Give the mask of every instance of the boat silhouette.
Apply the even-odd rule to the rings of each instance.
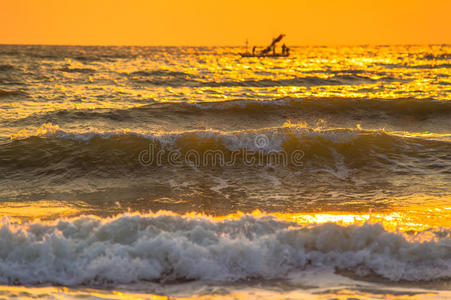
[[[280,34],[280,35],[272,40],[271,44],[266,47],[262,50],[258,51],[256,46],[253,47],[251,52],[248,51],[247,42],[246,40],[246,52],[242,53],[240,53],[241,57],[288,57],[289,55],[290,49],[283,44],[282,48],[282,52],[276,52],[276,47],[278,42],[279,43],[285,36],[285,34]]]

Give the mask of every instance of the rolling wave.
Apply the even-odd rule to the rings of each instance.
[[[5,121],[12,124],[29,125],[39,125],[46,122],[60,123],[70,121],[104,119],[121,122],[126,121],[132,121],[147,122],[168,114],[174,114],[174,117],[182,113],[186,116],[194,115],[214,116],[215,120],[223,118],[225,114],[253,115],[257,113],[262,114],[270,114],[273,118],[278,116],[285,121],[288,113],[293,117],[314,116],[321,118],[331,115],[358,120],[373,119],[377,118],[386,120],[389,118],[394,121],[404,118],[409,118],[419,121],[443,117],[448,117],[451,113],[451,102],[447,101],[404,99],[394,99],[390,100],[380,99],[346,98],[283,98],[274,100],[234,100],[215,102],[168,102],[164,103],[156,102],[127,109],[92,109],[60,110],[48,112],[41,114],[36,114],[20,119]],[[0,95],[21,94],[21,91],[0,91]]]
[[[43,223],[37,221],[23,224],[12,223],[7,219],[2,219],[0,234],[0,282],[4,284],[25,284],[106,285],[113,283],[127,284],[143,281],[165,282],[170,281],[203,280],[219,282],[233,282],[250,279],[287,279],[317,270],[346,271],[360,277],[374,275],[393,281],[416,281],[449,280],[451,276],[450,232],[435,236],[434,240],[422,242],[409,241],[400,233],[386,231],[380,224],[371,224],[342,226],[331,223],[306,226],[280,220],[270,216],[257,217],[249,215],[221,220],[215,220],[205,217],[192,217],[160,213],[144,215],[127,215],[105,219],[87,217]]]
[[[440,101],[427,99],[419,100],[407,98],[391,99],[382,99],[348,98],[332,97],[328,98],[284,98],[276,100],[257,101],[255,100],[239,100],[223,102],[218,102],[187,104],[178,104],[181,105],[190,105],[200,109],[211,110],[265,110],[267,109],[276,114],[281,109],[289,109],[301,112],[306,111],[311,112],[315,111],[318,112],[340,114],[345,114],[351,112],[362,112],[362,117],[366,117],[366,114],[383,113],[395,116],[404,115],[415,115],[419,116],[448,114],[451,113],[451,102],[447,101]]]
[[[162,150],[163,164],[174,151],[180,152],[180,157],[187,157],[193,150],[200,155],[213,151],[219,152],[224,160],[233,157],[241,167],[247,155],[268,157],[275,153],[286,154],[289,158],[296,153],[301,153],[302,167],[306,169],[321,166],[335,166],[338,158],[346,167],[364,170],[371,166],[390,170],[395,160],[401,165],[407,166],[412,165],[428,172],[451,173],[451,143],[392,134],[382,131],[371,131],[359,129],[326,129],[310,128],[296,124],[288,124],[282,127],[227,132],[211,130],[196,131],[143,133],[126,131],[110,132],[71,132],[62,130],[52,124],[45,124],[39,131],[37,136],[21,137],[0,146],[0,168],[6,176],[13,176],[19,172],[30,172],[39,175],[70,173],[75,176],[102,173],[108,174],[119,169],[121,174],[143,170],[142,154],[152,148],[153,155]],[[285,159],[287,167],[295,162]],[[155,165],[157,161],[153,161],[148,164]]]

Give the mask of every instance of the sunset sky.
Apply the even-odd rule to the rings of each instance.
[[[0,43],[40,44],[127,45],[242,45],[247,37],[250,43],[265,44],[275,35],[282,32],[287,34],[287,42],[296,45],[394,44],[406,44],[451,43],[451,0],[378,0],[230,0],[63,0],[0,0]]]

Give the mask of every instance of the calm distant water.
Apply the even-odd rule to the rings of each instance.
[[[7,285],[31,285],[30,294],[109,297],[113,288],[136,296],[148,293],[179,296],[294,297],[367,297],[383,293],[421,297],[447,297],[451,279],[451,46],[294,47],[289,58],[239,58],[240,48],[7,46],[0,46],[0,211],[3,216],[0,232],[0,281],[4,295],[20,294],[22,290]],[[37,286],[64,285],[70,290]]]

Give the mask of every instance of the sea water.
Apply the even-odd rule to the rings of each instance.
[[[240,58],[238,47],[110,47],[1,45],[0,50],[0,227],[0,294],[6,297],[121,298],[283,298],[446,298],[451,296],[451,50],[448,45],[410,46],[293,47],[289,58]]]

